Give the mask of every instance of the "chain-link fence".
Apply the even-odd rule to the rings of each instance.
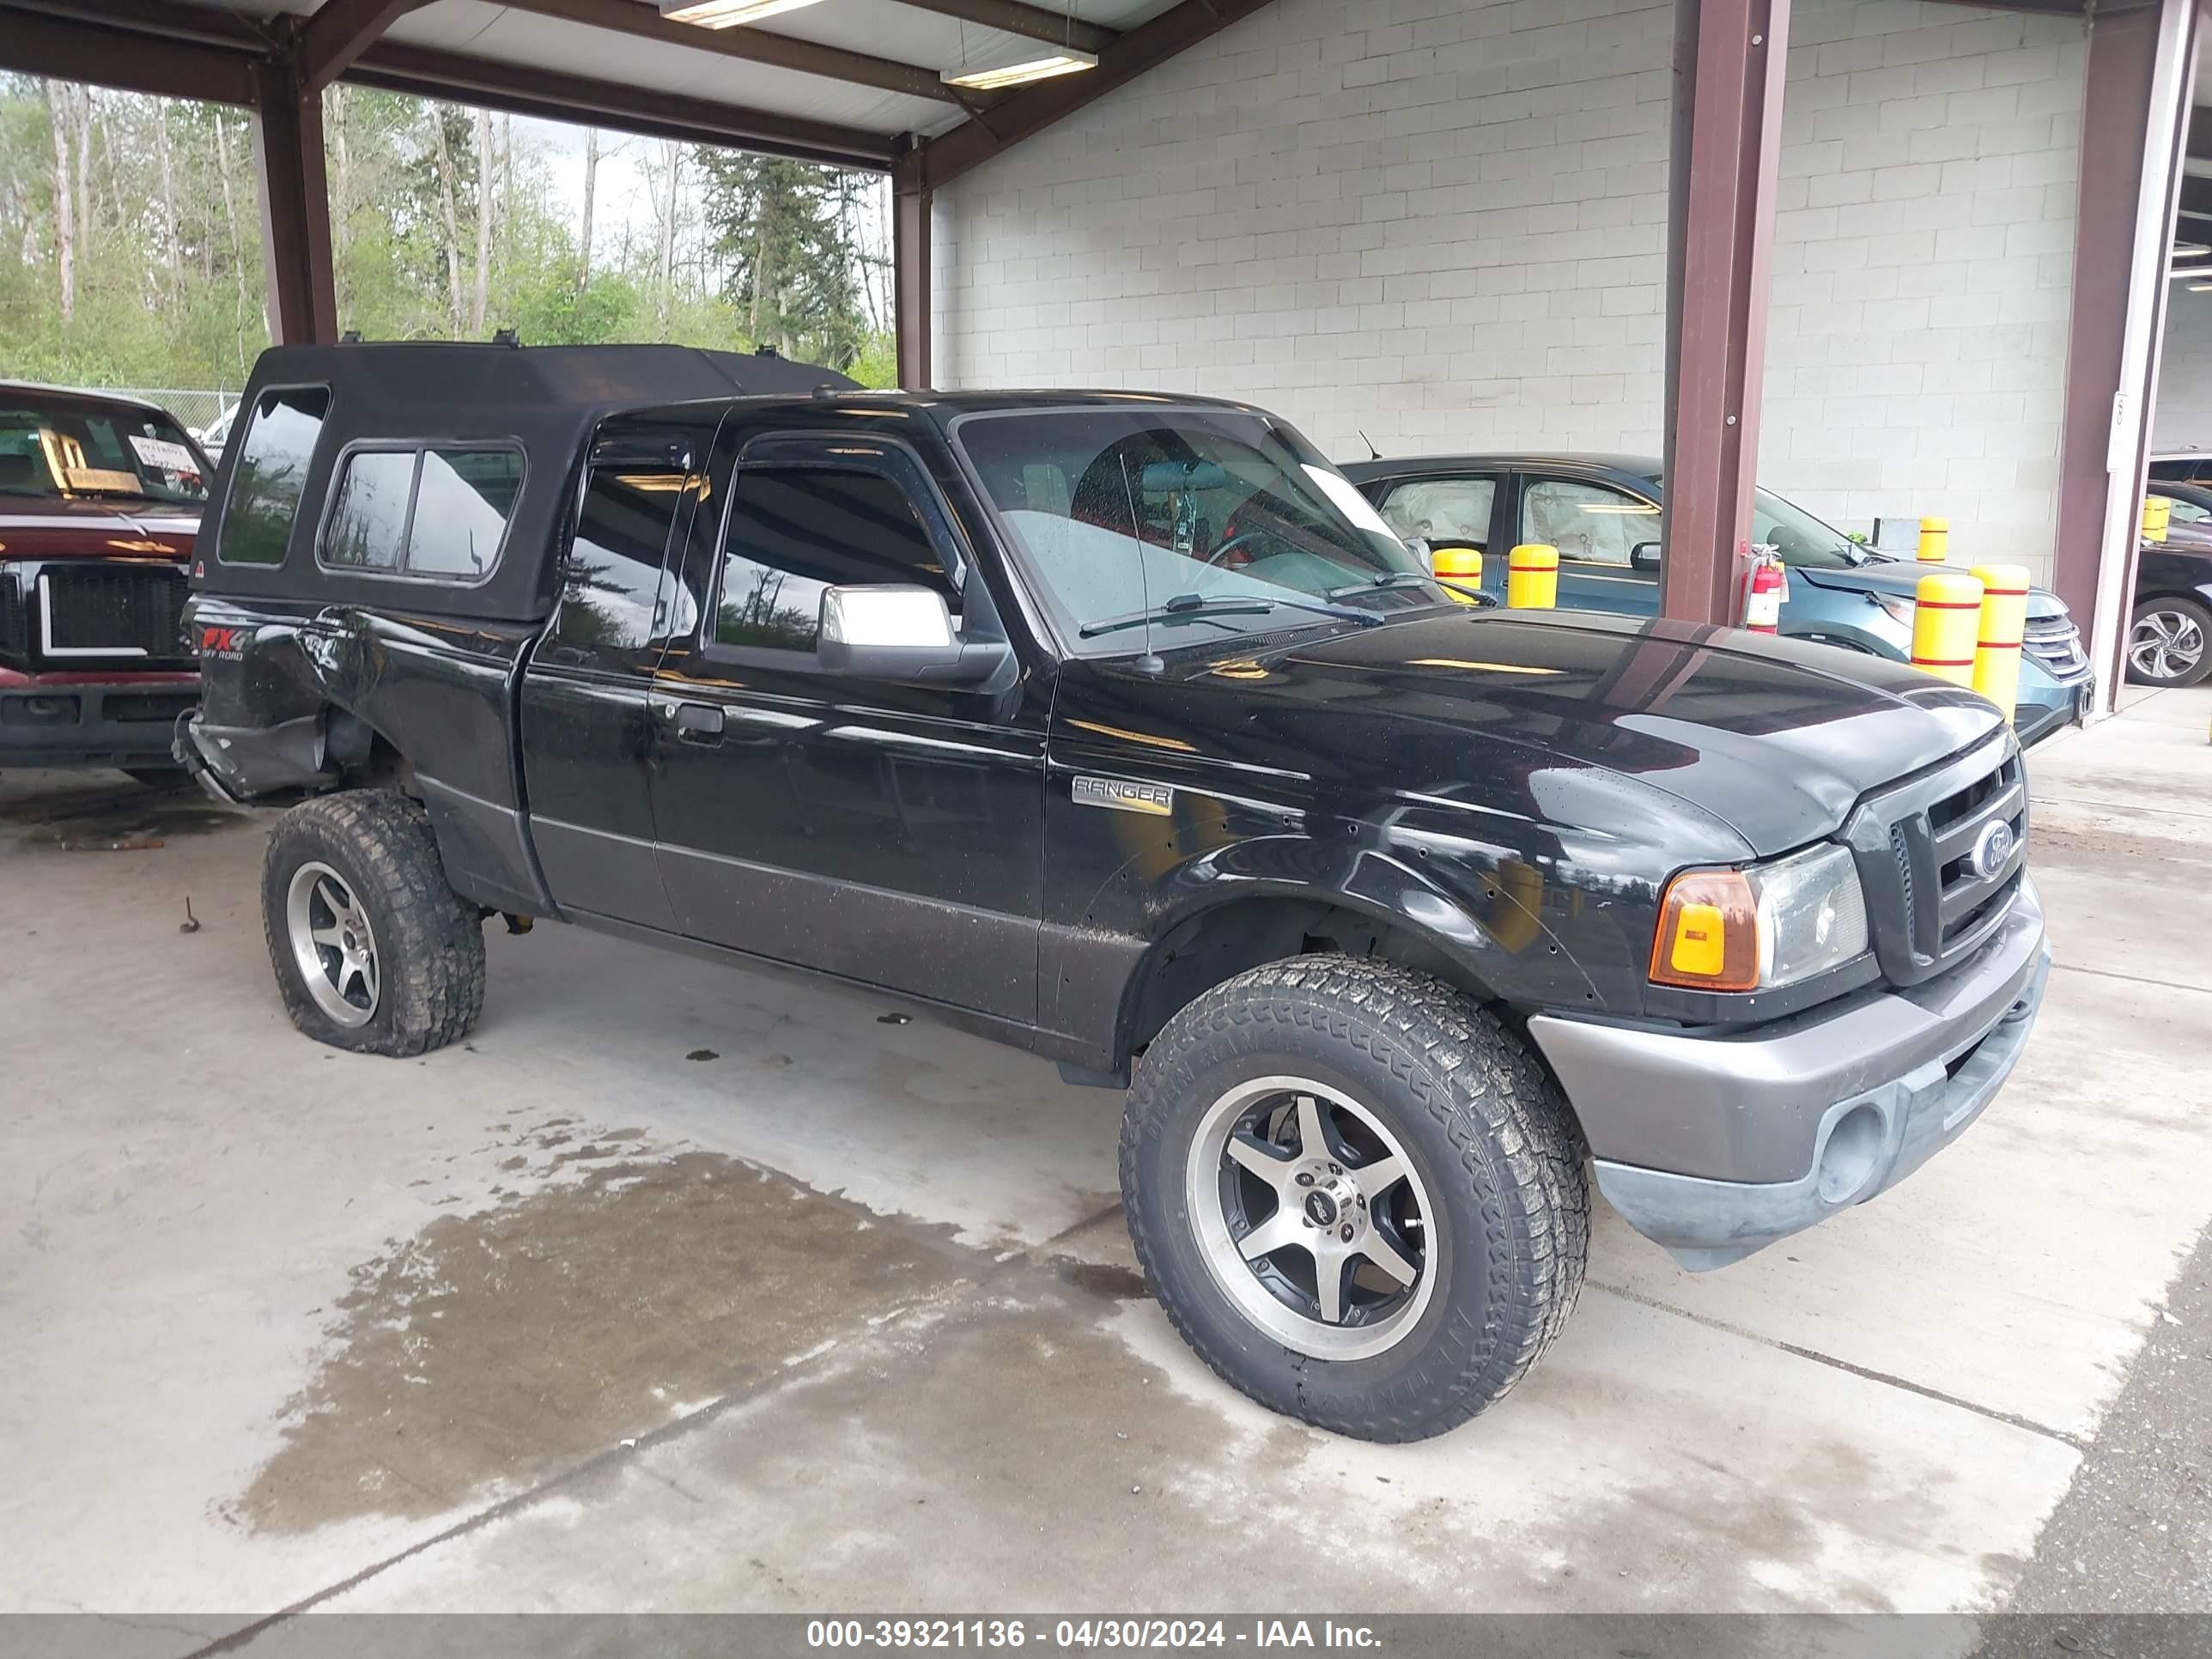
[[[196,431],[209,426],[235,404],[239,394],[234,391],[197,389],[119,387],[88,387],[85,390],[105,392],[157,404],[173,416],[181,425]]]

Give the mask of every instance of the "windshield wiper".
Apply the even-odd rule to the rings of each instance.
[[[1190,592],[1171,598],[1158,607],[1087,624],[1079,629],[1079,636],[1086,639],[1151,623],[1236,616],[1264,616],[1277,608],[1296,609],[1364,626],[1377,625],[1385,619],[1378,614],[1332,605],[1259,595],[1236,597],[1224,595],[1208,596]]]
[[[1330,600],[1337,600],[1376,591],[1431,584],[1437,579],[1417,572],[1391,572],[1359,582],[1327,590],[1323,597]]]

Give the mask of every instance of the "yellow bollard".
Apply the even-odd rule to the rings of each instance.
[[[2020,660],[2031,577],[2027,568],[2014,565],[1980,565],[1970,572],[1984,586],[1972,684],[1974,690],[1994,702],[2011,721],[2016,705],[2021,668]]]
[[[1556,547],[1547,544],[1520,544],[1512,548],[1509,559],[1507,604],[1511,608],[1555,608],[1557,600],[1559,554]]]
[[[2171,520],[2172,501],[2170,498],[2147,495],[2143,502],[2141,526],[2142,539],[2153,543],[2163,543],[2167,540]]]
[[[1923,517],[1921,522],[1917,558],[1921,562],[1940,563],[1948,560],[1948,519],[1942,517]]]
[[[1978,622],[1984,584],[1973,575],[1947,572],[1925,575],[1918,580],[1913,629],[1911,660],[1915,666],[1966,688],[1972,685]]]
[[[1448,594],[1456,602],[1470,605],[1479,603],[1475,596],[1481,587],[1483,556],[1480,550],[1470,546],[1431,547],[1431,572],[1443,586]]]

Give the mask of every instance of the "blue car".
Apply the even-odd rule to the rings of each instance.
[[[1474,546],[1485,551],[1483,587],[1503,600],[1506,550],[1517,543],[1551,544],[1559,551],[1559,605],[1646,616],[1657,612],[1662,466],[1656,459],[1616,455],[1491,454],[1378,460],[1347,465],[1341,470],[1373,501],[1395,532],[1438,546]],[[1789,571],[1789,593],[1781,612],[1781,633],[1899,660],[1909,659],[1914,592],[1923,568],[1858,544],[1792,503],[1763,489],[1753,495],[1754,541],[1774,544]],[[2074,720],[2092,679],[2091,666],[2065,605],[2048,590],[2035,588],[2029,597],[2015,726],[2022,744],[2033,742]]]

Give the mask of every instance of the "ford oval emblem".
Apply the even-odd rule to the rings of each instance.
[[[1985,825],[1976,837],[1964,861],[1970,872],[1984,880],[1992,879],[2002,871],[2010,858],[2014,848],[2014,837],[2008,823],[1996,821]]]

